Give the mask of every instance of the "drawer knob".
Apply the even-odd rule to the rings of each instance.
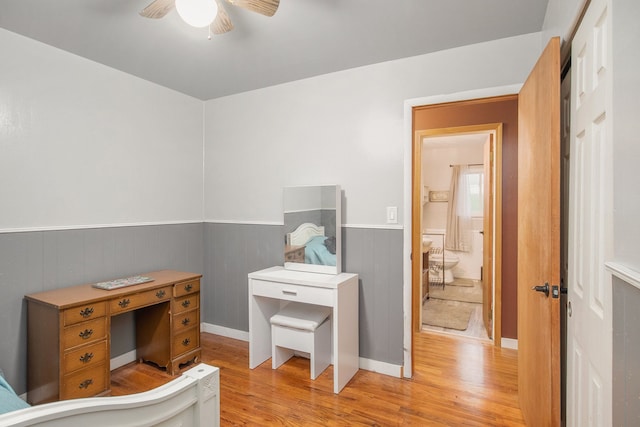
[[[188,318],[184,318],[181,323],[183,323],[181,324],[185,326],[188,325],[190,323],[190,319]]]
[[[184,301],[183,301],[181,305],[185,308],[189,307],[190,305],[190,300],[186,300]]]
[[[79,384],[79,388],[82,389],[87,389],[92,383],[93,385],[93,380],[91,379],[87,379],[85,380]]]
[[[189,338],[185,338],[182,342],[183,346],[188,346],[190,344],[190,340]]]
[[[79,358],[79,360],[83,363],[88,363],[93,357],[94,356],[93,353],[85,353],[84,355]]]
[[[88,339],[93,334],[93,330],[91,329],[85,329],[85,330],[79,333],[79,337],[83,339]]]
[[[93,313],[94,312],[94,308],[92,307],[87,307],[80,311],[80,315],[84,318],[90,317]]]
[[[122,308],[126,308],[130,303],[130,299],[126,298],[120,301],[119,301],[118,305]]]
[[[159,290],[156,294],[157,298],[159,298],[159,299],[164,297],[166,293],[165,290]]]
[[[186,284],[184,287],[184,288],[186,292],[190,292],[193,288],[193,285],[191,284]]]

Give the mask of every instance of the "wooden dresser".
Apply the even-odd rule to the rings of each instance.
[[[285,245],[285,262],[289,262],[304,263],[305,261],[305,245]]]
[[[97,289],[88,284],[26,295],[27,305],[27,399],[30,404],[39,404],[53,401],[107,394],[110,389],[110,335],[111,316],[135,310],[137,358],[141,361],[148,361],[166,369],[172,375],[178,372],[179,365],[190,361],[198,362],[201,356],[200,341],[200,274],[163,270],[142,275],[152,278],[151,282],[110,290]]]

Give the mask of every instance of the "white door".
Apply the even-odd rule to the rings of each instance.
[[[572,43],[571,147],[569,219],[569,248],[567,322],[567,425],[579,427],[596,426],[608,426],[612,424],[612,290],[610,274],[605,270],[605,262],[612,258],[612,173],[611,150],[612,139],[611,78],[611,0],[592,0]]]

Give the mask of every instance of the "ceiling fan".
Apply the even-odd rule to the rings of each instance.
[[[273,16],[278,8],[280,0],[225,0],[229,3],[235,6],[270,17]],[[209,25],[210,32],[214,34],[223,34],[232,30],[233,25],[223,5],[224,0],[203,0],[206,2],[215,4],[217,7],[217,11],[213,20]],[[147,18],[158,19],[163,17],[175,7],[180,11],[179,7],[175,3],[184,2],[187,0],[154,0],[141,11],[140,15]]]

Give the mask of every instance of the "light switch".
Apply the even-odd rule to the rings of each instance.
[[[397,212],[397,207],[393,206],[395,207],[387,207],[387,223],[390,224],[396,224],[398,223]]]

